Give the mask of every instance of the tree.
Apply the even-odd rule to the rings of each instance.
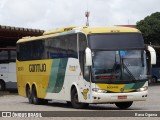
[[[160,45],[160,12],[158,12],[151,14],[151,15],[144,18],[145,19],[138,22],[137,23],[137,27],[142,33],[144,38],[145,44],[149,44],[151,43],[153,45]]]

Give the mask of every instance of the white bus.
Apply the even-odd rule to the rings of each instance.
[[[75,108],[85,108],[88,104],[109,103],[115,103],[116,106],[122,109],[126,109],[132,105],[133,101],[145,101],[148,94],[148,80],[146,56],[144,41],[141,32],[138,30],[133,28],[117,27],[94,27],[96,28],[88,27],[83,27],[77,28],[71,27],[69,28],[64,28],[44,33],[42,36],[34,37],[27,37],[20,39],[17,43],[17,58],[16,63],[17,67],[18,93],[22,96],[28,97],[29,103],[39,104],[51,99],[64,100],[71,104]],[[156,62],[154,50],[151,54],[151,64]]]
[[[17,89],[17,85],[16,72],[16,62],[15,64],[16,58],[16,48],[13,48],[9,47],[7,48],[0,48],[0,91],[3,91],[7,89]]]

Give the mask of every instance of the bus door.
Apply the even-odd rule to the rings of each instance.
[[[79,75],[80,79],[84,82],[81,82],[81,88],[80,90],[82,94],[82,100],[87,101],[85,100],[89,100],[91,95],[90,96],[91,92],[91,81],[90,74],[91,74],[90,70],[90,66],[87,66],[86,63],[86,56],[85,51],[87,47],[87,42],[86,37],[85,35],[80,33],[79,35],[78,33],[78,37],[79,41],[78,42],[79,46],[78,44],[79,48],[78,46],[79,55],[80,71],[81,71]]]

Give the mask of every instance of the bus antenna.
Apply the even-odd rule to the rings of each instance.
[[[87,10],[85,13],[85,17],[87,18],[86,25],[87,26],[89,26],[89,18],[90,12]]]
[[[86,1],[87,3],[87,9],[85,13],[86,21],[86,26],[89,26],[89,17],[90,13],[88,9],[89,3],[89,1],[88,0]]]

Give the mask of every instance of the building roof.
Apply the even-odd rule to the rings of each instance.
[[[17,41],[21,38],[25,36],[39,36],[43,34],[44,32],[44,30],[34,29],[27,28],[17,27],[8,26],[0,25],[0,47],[10,46],[14,46],[16,45],[16,41]]]

